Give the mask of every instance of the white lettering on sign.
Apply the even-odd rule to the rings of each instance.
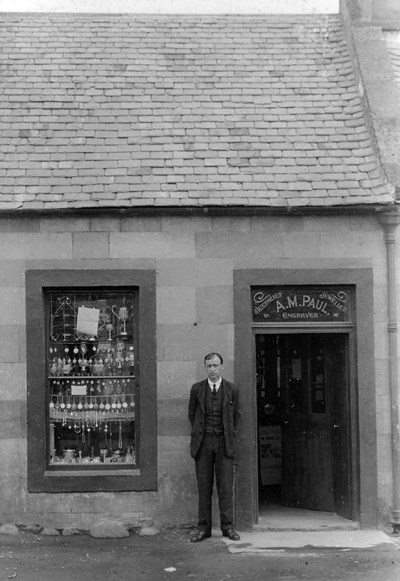
[[[253,316],[258,319],[271,321],[305,319],[323,321],[348,321],[351,317],[351,295],[348,289],[329,288],[325,290],[317,287],[260,287],[253,290],[252,299]]]
[[[282,315],[283,320],[284,319],[315,319],[319,318],[319,313],[313,312],[300,312],[288,313],[284,312]]]
[[[317,310],[322,312],[327,315],[329,314],[326,310],[327,302],[322,301],[314,298],[308,295],[303,295],[298,298],[298,294],[293,296],[287,296],[286,298],[287,300],[286,305],[279,301],[276,302],[276,307],[277,313],[283,310],[298,307],[304,307]]]
[[[279,310],[284,310],[288,307],[286,307],[279,301],[277,301],[276,305],[278,314],[281,311]]]
[[[327,300],[333,304],[337,309],[342,311],[343,312],[347,312],[348,308],[343,303],[347,302],[348,298],[348,296],[346,292],[342,291],[337,293],[337,295],[331,294],[332,293],[322,292],[320,295],[320,297]]]
[[[273,294],[268,294],[261,291],[255,293],[253,299],[254,303],[258,305],[254,309],[255,314],[259,314],[273,301],[277,299],[282,297],[282,292],[278,292]]]

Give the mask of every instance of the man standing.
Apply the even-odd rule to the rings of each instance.
[[[208,378],[192,386],[190,394],[189,407],[189,418],[192,428],[190,447],[191,456],[195,459],[196,476],[197,480],[199,501],[198,516],[198,530],[195,535],[191,537],[191,542],[199,542],[211,536],[212,524],[212,499],[214,476],[215,471],[220,515],[220,524],[223,535],[234,541],[241,540],[234,528],[233,513],[234,456],[237,442],[237,427],[239,416],[239,393],[236,386],[222,378],[223,362],[222,356],[217,353],[210,353],[204,357],[204,363]]]

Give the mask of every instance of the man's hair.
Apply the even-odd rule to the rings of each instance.
[[[214,357],[218,357],[222,366],[223,362],[223,358],[220,353],[214,352],[212,352],[208,354],[204,357],[204,364],[206,364],[207,360],[211,359]]]

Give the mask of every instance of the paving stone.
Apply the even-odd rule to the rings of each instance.
[[[139,536],[154,536],[160,533],[160,531],[158,528],[154,527],[143,527],[139,532]]]
[[[60,533],[57,529],[49,527],[45,527],[41,532],[42,535],[45,536],[59,536],[60,534]]]
[[[19,534],[19,530],[17,526],[15,524],[11,523],[7,523],[0,526],[0,535],[6,535],[15,536]]]
[[[119,522],[114,520],[107,519],[103,519],[96,522],[90,527],[89,532],[90,536],[97,538],[123,538],[129,536],[129,532],[125,526]]]
[[[79,529],[71,527],[65,527],[62,532],[62,536],[71,536],[80,534],[80,533]]]
[[[26,525],[24,528],[25,531],[28,532],[35,534],[39,534],[42,530],[43,528],[41,525],[37,524],[33,524],[31,525]]]

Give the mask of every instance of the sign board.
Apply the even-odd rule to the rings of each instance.
[[[251,292],[253,321],[257,322],[280,323],[321,322],[351,322],[351,289],[347,287],[324,287],[320,286],[310,287],[264,286],[262,287],[252,287]]]
[[[281,483],[281,427],[278,425],[267,425],[263,426],[259,426],[259,441],[260,469],[261,481],[262,485],[275,485]]]

